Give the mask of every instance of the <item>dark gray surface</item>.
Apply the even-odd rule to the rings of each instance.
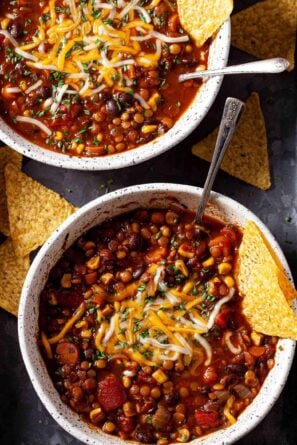
[[[220,172],[215,183],[215,190],[237,200],[255,212],[269,228],[278,240],[289,262],[296,283],[297,280],[297,262],[296,239],[297,216],[296,127],[296,80],[295,71],[274,76],[240,77],[226,77],[219,95],[209,114],[199,128],[180,145],[159,157],[132,168],[102,173],[76,172],[46,166],[28,159],[24,159],[23,170],[46,186],[58,192],[76,205],[81,206],[107,191],[138,183],[157,182],[173,182],[202,186],[206,176],[208,164],[191,154],[191,145],[202,138],[218,124],[225,99],[229,94],[245,100],[252,91],[259,92],[267,126],[273,186],[269,191],[264,192]],[[29,380],[21,358],[17,338],[17,319],[0,309],[0,445],[80,445],[81,443],[62,430],[49,415],[37,397]],[[295,445],[297,441],[297,359],[295,358],[285,389],[272,410],[256,429],[236,444],[238,445]],[[251,57],[232,48],[229,63],[238,63],[251,60]],[[251,0],[241,0],[241,7],[251,4]]]

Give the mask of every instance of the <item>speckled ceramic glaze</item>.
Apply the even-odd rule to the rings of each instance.
[[[191,186],[171,184],[145,184],[119,190],[103,196],[89,203],[75,213],[57,229],[41,249],[33,262],[24,285],[19,310],[19,338],[21,350],[25,364],[33,385],[42,402],[56,421],[67,431],[86,444],[99,445],[123,445],[127,443],[119,438],[107,435],[99,430],[90,429],[67,405],[63,404],[50,379],[37,345],[39,296],[45,284],[50,270],[68,247],[85,231],[109,218],[113,217],[141,206],[159,208],[168,206],[173,201],[194,210],[200,198],[202,190]],[[279,340],[274,368],[270,371],[260,392],[252,403],[239,417],[238,421],[232,426],[191,442],[192,445],[224,445],[233,443],[256,426],[269,411],[277,399],[285,383],[293,359],[295,343],[289,340]],[[235,201],[216,193],[212,193],[208,209],[208,213],[229,222],[244,226],[246,220],[254,220],[262,231],[280,260],[287,274],[291,277],[287,262],[278,244],[266,227],[253,213]]]
[[[106,170],[122,168],[140,163],[150,159],[166,151],[179,143],[195,129],[205,116],[210,108],[219,90],[223,77],[214,77],[205,82],[201,88],[190,106],[177,122],[167,133],[144,145],[132,150],[109,156],[87,158],[71,156],[64,154],[51,151],[40,147],[19,135],[0,118],[0,139],[17,151],[28,157],[43,163],[60,167],[81,170]],[[230,43],[230,19],[222,27],[210,47],[209,60],[209,69],[226,67],[228,59]]]

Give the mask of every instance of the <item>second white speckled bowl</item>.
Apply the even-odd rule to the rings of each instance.
[[[70,156],[66,154],[56,152],[42,148],[26,139],[17,133],[0,118],[0,139],[8,145],[24,155],[37,161],[47,164],[70,169],[83,170],[105,170],[116,169],[135,165],[150,159],[166,151],[179,143],[189,135],[199,124],[207,114],[216,97],[220,87],[223,76],[210,78],[201,88],[190,106],[171,129],[166,133],[150,142],[135,149],[108,156],[87,158],[87,157]],[[211,45],[209,55],[209,69],[224,68],[227,64],[230,44],[230,19],[224,23]]]
[[[122,189],[98,198],[86,205],[71,216],[55,232],[43,246],[34,260],[24,285],[19,310],[19,338],[22,355],[33,385],[42,402],[56,421],[67,431],[82,442],[93,445],[125,445],[127,442],[98,430],[91,429],[82,421],[78,415],[62,402],[50,379],[37,345],[39,302],[39,296],[45,284],[50,270],[68,247],[85,231],[107,219],[142,206],[146,207],[163,208],[168,206],[173,201],[191,209],[195,209],[200,198],[202,190],[191,186],[171,184],[147,184]],[[236,424],[191,442],[192,445],[224,445],[233,443],[256,426],[269,411],[277,399],[284,386],[294,355],[295,341],[281,339],[278,343],[274,367],[268,375],[259,393],[253,402],[239,417]],[[211,204],[208,208],[208,213],[218,217],[226,221],[243,226],[247,220],[255,221],[271,245],[287,273],[291,277],[287,262],[277,242],[263,223],[249,210],[235,201],[216,193],[211,194]]]

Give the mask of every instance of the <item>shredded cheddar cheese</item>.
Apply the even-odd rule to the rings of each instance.
[[[142,7],[139,0],[133,0],[127,3],[123,2],[116,6],[112,1],[100,2],[96,0],[87,0],[79,2],[72,0],[64,0],[64,9],[56,6],[56,0],[48,0],[43,9],[43,14],[40,19],[40,24],[37,29],[32,42],[21,45],[9,35],[17,53],[24,57],[29,67],[34,68],[60,72],[66,75],[64,82],[69,85],[76,85],[78,93],[82,96],[89,96],[98,92],[101,87],[113,87],[120,90],[127,90],[127,67],[131,65],[149,68],[157,66],[162,54],[162,42],[188,41],[189,37],[185,34],[176,38],[167,36],[154,30],[154,25],[150,13],[159,2],[152,0]],[[151,51],[144,51],[140,41],[150,40]]]
[[[83,315],[86,309],[86,306],[84,302],[77,308],[72,317],[68,320],[59,333],[53,337],[49,338],[48,341],[49,345],[51,345],[57,343],[62,339],[64,338],[67,333],[72,327]]]
[[[109,304],[113,306],[113,315],[105,317],[100,310],[100,325],[95,333],[95,345],[98,351],[107,355],[123,353],[143,366],[161,366],[164,360],[178,361],[182,359],[184,363],[193,363],[193,373],[197,364],[204,362],[206,366],[212,361],[212,351],[211,346],[204,336],[208,331],[208,320],[201,315],[201,305],[203,301],[203,296],[186,295],[173,288],[168,289],[163,279],[165,271],[164,266],[154,265],[148,269],[152,276],[155,290],[148,290],[146,284],[138,282],[130,284],[110,299]],[[208,319],[213,319],[213,314],[217,314],[221,306],[220,300],[214,306]],[[231,288],[229,296],[225,297],[224,302],[232,298],[234,292]],[[173,302],[169,301],[173,295],[178,295]]]

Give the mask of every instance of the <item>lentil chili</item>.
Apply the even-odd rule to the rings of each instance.
[[[233,269],[237,251],[241,241],[241,230],[235,226],[225,225],[214,219],[206,218],[202,228],[193,224],[193,213],[174,208],[169,210],[159,209],[152,210],[140,209],[105,222],[84,234],[64,254],[51,271],[40,300],[40,348],[52,379],[63,401],[92,425],[124,439],[163,445],[174,442],[186,442],[234,423],[239,415],[252,401],[258,393],[269,371],[273,367],[277,338],[262,335],[252,331],[241,311],[241,301],[236,289]]]
[[[198,80],[178,83],[178,75],[190,70],[207,68],[209,41],[199,49],[180,26],[175,0],[170,1],[162,0],[158,2],[149,0],[127,2],[107,0],[103,4],[96,0],[48,0],[37,2],[26,0],[13,0],[0,3],[0,114],[14,129],[33,142],[51,150],[79,156],[102,156],[122,152],[146,143],[168,131],[190,104],[202,82]]]

